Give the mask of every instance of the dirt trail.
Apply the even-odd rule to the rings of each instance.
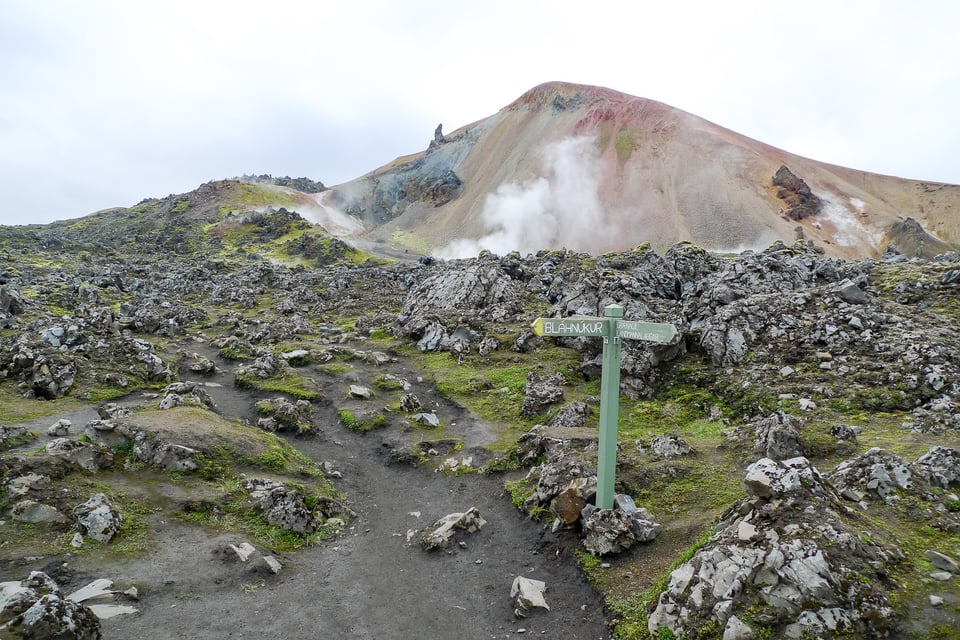
[[[135,583],[143,593],[140,614],[103,621],[105,638],[232,638],[277,636],[292,640],[326,637],[365,638],[510,638],[521,628],[550,638],[607,638],[600,599],[584,580],[569,553],[576,541],[552,536],[528,521],[503,498],[497,480],[479,477],[449,477],[402,467],[381,465],[369,439],[350,434],[344,438],[343,457],[333,459],[349,480],[345,484],[358,515],[345,537],[282,557],[285,567],[278,577],[219,559],[218,550],[243,538],[237,535],[214,535],[176,522],[154,523],[159,533],[156,549],[144,558],[107,563],[82,556],[73,562],[78,584],[88,577],[110,577],[120,584]],[[476,506],[489,522],[481,531],[465,539],[467,546],[427,554],[406,537],[408,530],[421,528],[442,515]],[[516,574],[546,581],[551,611],[536,611],[526,620],[516,620],[507,594]],[[301,447],[310,455],[315,447],[306,445]]]
[[[571,553],[578,541],[570,534],[553,535],[528,519],[502,495],[502,478],[476,475],[449,476],[427,469],[391,464],[384,452],[400,435],[397,428],[357,435],[329,419],[335,408],[328,407],[318,413],[324,423],[322,436],[289,440],[316,461],[330,461],[344,476],[336,484],[346,492],[357,515],[343,537],[280,557],[285,569],[276,577],[261,565],[252,567],[223,559],[223,547],[243,541],[242,535],[212,533],[174,521],[153,521],[154,547],[141,558],[108,560],[82,555],[69,560],[73,570],[72,587],[99,576],[113,579],[118,585],[135,584],[141,592],[138,614],[103,621],[104,639],[234,638],[279,637],[289,640],[325,638],[506,638],[521,633],[551,638],[608,639],[601,599],[582,576]],[[476,506],[488,523],[481,531],[463,538],[467,546],[426,553],[407,532],[421,529],[442,516]],[[550,611],[536,610],[526,619],[516,620],[508,592],[517,574],[545,581]],[[221,413],[247,419],[257,396],[226,384],[207,388]]]

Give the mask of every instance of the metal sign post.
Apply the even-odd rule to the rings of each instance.
[[[603,338],[603,350],[601,376],[600,417],[598,451],[598,482],[596,498],[596,506],[601,509],[613,509],[616,465],[616,456],[619,402],[619,389],[621,358],[621,340],[617,333],[618,322],[623,316],[623,308],[618,305],[610,305],[604,308],[604,317],[609,319],[607,331]]]
[[[601,378],[600,419],[598,451],[598,483],[596,499],[596,506],[601,509],[612,509],[614,501],[621,351],[621,339],[636,339],[663,344],[672,342],[678,332],[673,324],[650,323],[622,320],[624,312],[622,305],[612,304],[604,308],[602,317],[537,318],[532,325],[533,334],[540,336],[586,336],[603,338],[603,348]]]

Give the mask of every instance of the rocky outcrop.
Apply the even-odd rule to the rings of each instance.
[[[314,426],[311,422],[310,417],[313,411],[313,407],[309,401],[303,400],[290,401],[282,397],[277,397],[270,399],[257,402],[257,410],[261,416],[256,425],[268,431],[292,431],[301,435],[309,433],[315,430]]]
[[[590,505],[585,507],[582,525],[584,535],[583,545],[589,552],[599,556],[620,553],[630,548],[636,543],[653,541],[660,533],[661,527],[647,509],[637,506],[629,496],[619,493],[615,498],[614,509],[598,509]]]
[[[914,472],[932,486],[947,490],[953,490],[960,489],[960,450],[943,446],[936,446],[918,459],[912,466]]]
[[[103,543],[110,542],[119,532],[123,523],[123,517],[106,495],[99,493],[93,495],[90,499],[74,508],[73,513],[76,520],[77,526],[81,533],[93,539]]]
[[[10,427],[0,424],[0,450],[14,446],[19,443],[32,439],[35,436],[24,427]]]
[[[325,517],[331,515],[336,507],[342,506],[329,501],[318,505],[314,510],[306,507],[304,495],[300,491],[273,480],[261,478],[252,478],[245,481],[244,488],[248,493],[251,504],[259,511],[263,513],[268,523],[303,535],[312,534],[320,528]]]
[[[802,450],[800,445],[799,434],[803,427],[803,420],[780,411],[757,421],[753,422],[739,430],[740,433],[751,433],[753,441],[753,451],[763,457],[779,460],[784,460],[802,455]]]
[[[509,273],[509,266],[495,256],[485,254],[476,260],[452,262],[441,269],[436,269],[409,292],[402,311],[403,333],[413,338],[417,332],[405,327],[413,321],[416,326],[418,317],[441,312],[455,311],[461,314],[471,312],[496,320],[511,317],[520,311],[520,296],[523,283]]]
[[[797,638],[806,637],[833,638],[852,634],[863,637],[886,637],[895,626],[894,610],[886,588],[886,575],[904,557],[898,548],[880,546],[861,537],[856,527],[846,523],[837,493],[804,457],[778,462],[765,457],[749,467],[744,482],[749,495],[730,510],[716,533],[690,560],[671,572],[669,583],[649,617],[649,631],[655,635],[664,627],[677,637],[695,637],[699,631],[709,627],[726,637],[749,638],[765,634],[771,637]]]
[[[544,374],[532,371],[528,374],[525,387],[524,398],[521,413],[526,416],[532,416],[542,413],[550,406],[563,400],[563,391],[562,386],[565,382],[562,374]]]
[[[684,440],[680,436],[673,434],[654,437],[647,445],[653,452],[657,456],[663,458],[669,458],[689,456],[695,454],[694,449]],[[638,441],[638,449],[644,446]]]
[[[72,601],[66,598],[58,590],[42,593],[47,589],[43,586],[38,585],[39,589],[31,586],[6,586],[18,583],[0,583],[0,600],[5,605],[0,612],[0,622],[6,621],[6,627],[19,638],[30,639],[54,638],[58,640],[100,640],[102,636],[100,622],[89,607]],[[24,584],[31,585],[39,580],[34,573]],[[2,598],[9,595],[13,600]]]
[[[957,246],[943,241],[926,230],[921,223],[911,217],[907,217],[906,219],[896,222],[889,227],[884,236],[884,242],[887,247],[894,249],[901,254],[928,259],[932,259],[941,254],[957,250]]]
[[[113,312],[109,309],[100,309],[72,318],[71,324],[47,324],[39,321],[30,323],[15,341],[0,350],[0,376],[11,376],[20,381],[20,387],[26,394],[41,399],[52,400],[70,393],[76,381],[78,364],[94,358],[112,369],[125,371],[149,381],[161,381],[172,377],[172,368],[155,353],[152,343],[119,332],[119,326],[111,320]],[[122,375],[118,375],[110,381],[126,384]],[[101,340],[110,340],[110,349],[104,349],[105,343]]]
[[[821,199],[812,192],[806,182],[794,174],[786,165],[781,165],[772,179],[772,183],[776,190],[776,195],[784,204],[783,215],[794,221],[799,221],[819,213],[823,206]]]
[[[59,524],[67,521],[67,519],[56,507],[33,500],[27,499],[18,502],[13,505],[10,511],[10,517],[17,521],[34,524]]]
[[[616,493],[613,509],[598,509],[595,505],[597,478],[594,468],[583,461],[583,448],[595,450],[596,443],[595,434],[563,437],[572,427],[548,427],[539,425],[520,439],[517,456],[525,463],[546,457],[546,461],[531,468],[526,477],[527,482],[535,483],[535,489],[522,505],[529,512],[539,509],[548,509],[554,516],[553,529],[577,529],[582,535],[584,548],[597,555],[607,555],[623,552],[639,542],[653,541],[662,529],[647,509],[637,506],[630,496]],[[574,412],[580,408],[574,405]]]
[[[858,502],[868,497],[874,500],[887,500],[897,491],[912,488],[911,471],[910,466],[903,460],[897,456],[879,448],[871,448],[863,454],[840,463],[827,477],[845,498]]]
[[[57,438],[46,444],[45,449],[46,455],[59,459],[88,471],[96,471],[113,466],[114,454],[108,449],[101,446],[67,438]]]
[[[83,604],[88,601],[113,594],[111,580],[98,579],[67,595],[48,574],[34,570],[25,580],[0,583],[0,630],[5,638],[15,638],[27,640],[100,640],[102,636],[100,620],[137,612],[135,608],[126,605],[106,604]]]
[[[132,459],[166,470],[188,472],[196,471],[199,467],[200,452],[190,447],[165,440],[155,433],[145,430],[134,423],[126,423],[121,416],[120,420],[104,419],[93,420],[86,425],[84,435],[91,441],[103,447],[130,447],[130,455]],[[104,415],[110,415],[108,411]]]

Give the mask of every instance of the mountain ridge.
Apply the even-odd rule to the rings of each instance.
[[[259,176],[209,182],[188,193],[144,200],[134,206],[104,209],[79,219],[23,227],[25,233],[41,232],[57,241],[119,242],[146,238],[167,248],[176,248],[176,235],[202,240],[218,225],[246,212],[283,208],[297,212],[329,233],[366,251],[401,259],[412,253],[464,258],[485,249],[501,254],[563,248],[595,254],[627,250],[647,242],[659,252],[679,242],[691,242],[714,252],[729,253],[762,249],[777,241],[803,240],[828,255],[847,258],[878,257],[891,247],[906,255],[928,257],[960,248],[960,186],[884,175],[812,160],[748,137],[667,104],[602,87],[555,81],[535,86],[492,115],[444,134],[440,125],[426,149],[399,157],[354,179],[329,188],[311,180]],[[196,229],[178,228],[196,222]]]
[[[330,188],[321,199],[365,219],[370,230],[364,235],[373,242],[403,246],[405,237],[422,237],[430,248],[438,251],[457,239],[481,239],[491,231],[490,199],[499,189],[550,176],[551,168],[542,156],[550,144],[574,137],[592,139],[596,152],[583,167],[594,172],[595,206],[622,228],[610,246],[585,247],[558,237],[562,246],[595,252],[622,250],[649,240],[659,251],[678,241],[690,241],[710,249],[761,248],[776,240],[792,241],[800,233],[832,255],[847,257],[876,257],[885,250],[884,239],[893,225],[909,217],[918,221],[925,232],[954,247],[960,240],[960,225],[952,214],[960,203],[960,186],[899,178],[818,162],[746,137],[694,115],[653,100],[631,96],[606,88],[551,81],[530,90],[494,115],[459,128],[420,153],[403,156],[359,178]],[[823,212],[799,224],[784,216],[771,179],[785,165],[825,200]],[[440,181],[451,171],[463,184],[456,196],[438,202],[407,197],[406,185]],[[511,248],[525,250],[543,247],[518,246]]]

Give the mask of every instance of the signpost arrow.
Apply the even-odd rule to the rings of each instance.
[[[629,339],[635,339],[662,344],[668,344],[673,341],[677,334],[677,330],[675,326],[671,324],[641,322],[639,321],[621,321],[618,322],[617,335],[622,338]]]
[[[538,336],[587,336],[603,338],[603,351],[601,376],[600,427],[598,447],[598,483],[596,499],[596,506],[601,509],[613,509],[616,462],[617,428],[619,405],[619,390],[621,355],[621,339],[636,339],[666,345],[675,339],[678,331],[673,324],[652,323],[622,320],[624,311],[622,306],[614,304],[604,308],[603,317],[577,316],[565,318],[537,318],[532,324],[533,333]]]
[[[583,316],[574,316],[566,318],[537,318],[532,325],[533,333],[538,336],[593,336],[597,337],[605,335],[605,323],[603,318]]]

